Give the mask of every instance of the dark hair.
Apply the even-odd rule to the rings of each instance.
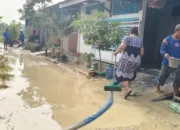
[[[138,27],[131,27],[131,28],[129,32],[131,34],[139,35],[138,34]]]

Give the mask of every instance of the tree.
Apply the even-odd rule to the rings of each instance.
[[[2,16],[0,16],[0,34],[4,33],[3,32],[3,23],[1,23],[2,21]],[[0,37],[0,42],[3,42],[3,38],[1,34]]]
[[[105,13],[99,12],[95,12],[95,14],[91,15],[83,14],[85,15],[79,16],[77,20],[73,22],[73,24],[75,27],[75,28],[79,29],[80,35],[81,33],[83,37],[86,45],[90,45],[95,46],[98,48],[99,52],[99,56],[101,67],[100,65],[100,70],[102,70],[101,54],[101,50],[107,49],[111,47],[113,45],[118,45],[120,42],[120,35],[121,31],[118,26],[119,26],[119,22],[117,23],[108,23],[103,21],[108,18],[108,15]]]
[[[42,9],[48,5],[46,4],[53,1],[51,0],[29,0],[31,1],[27,0],[25,4],[24,4],[22,9],[18,9],[18,11],[21,15],[20,19],[23,20],[28,19],[34,17],[34,14],[36,14],[37,10]]]
[[[22,24],[19,22],[17,22],[13,20],[8,26],[8,28],[7,26],[9,33],[10,31],[12,41],[13,40],[17,40],[15,39],[19,38],[19,35],[22,28]]]
[[[52,29],[54,34],[56,35],[53,35],[59,37],[60,35],[61,39],[60,37],[61,45],[62,45],[61,48],[62,54],[63,52],[63,45],[64,37],[69,35],[70,34],[74,31],[74,28],[72,24],[73,20],[74,19],[67,20],[69,21],[64,21],[58,17],[57,16],[54,12],[54,14],[50,19],[50,29]]]
[[[1,22],[1,21],[3,17],[1,15],[0,17],[0,24]]]

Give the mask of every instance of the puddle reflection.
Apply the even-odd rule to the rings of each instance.
[[[24,58],[23,54],[20,54],[19,58],[17,58],[16,63],[16,67],[20,70],[24,70]]]

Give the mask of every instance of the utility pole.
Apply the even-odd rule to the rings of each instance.
[[[112,16],[113,10],[112,12],[113,8],[113,0],[110,0],[110,7],[109,16],[112,17]]]

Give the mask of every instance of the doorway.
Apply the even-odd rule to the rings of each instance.
[[[159,9],[153,8],[149,8],[147,9],[145,25],[144,36],[144,44],[145,54],[142,61],[145,68],[154,68],[158,69],[161,67],[162,57],[160,54],[160,49],[163,39],[168,36],[173,34],[174,33],[174,29],[177,24],[180,24],[180,1],[178,0],[167,0],[166,4],[165,4],[164,8]]]

